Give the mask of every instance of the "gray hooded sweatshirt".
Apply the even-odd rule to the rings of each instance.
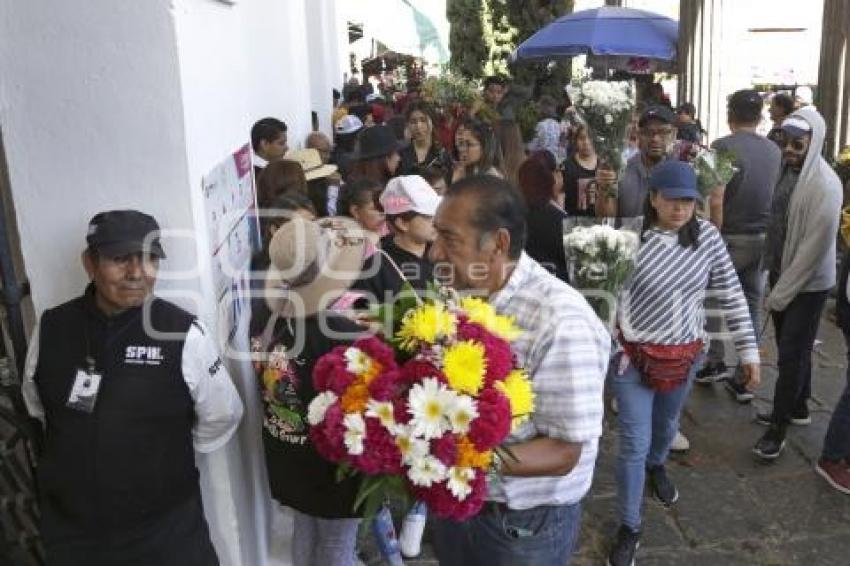
[[[836,284],[836,242],[842,199],[842,188],[839,178],[821,155],[826,129],[824,120],[812,105],[795,111],[791,116],[803,119],[812,127],[812,140],[788,207],[786,233],[782,254],[779,278],[771,290],[766,302],[767,308],[772,311],[783,311],[796,296],[803,292],[826,291]]]

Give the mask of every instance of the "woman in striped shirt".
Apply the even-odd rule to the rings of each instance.
[[[714,225],[695,216],[695,205],[699,195],[694,171],[687,163],[668,160],[656,167],[650,177],[650,193],[646,204],[641,246],[630,285],[620,298],[620,340],[624,351],[617,364],[614,388],[619,407],[619,450],[616,474],[618,486],[618,508],[621,524],[608,563],[615,566],[632,564],[640,533],[640,511],[645,479],[648,475],[654,496],[669,507],[678,499],[677,489],[667,476],[664,465],[672,440],[678,429],[679,417],[702,357],[705,318],[704,301],[707,291],[717,298],[742,363],[748,389],[759,384],[759,355],[746,301],[722,238]]]

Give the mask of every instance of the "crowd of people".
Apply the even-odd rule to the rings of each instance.
[[[669,451],[687,444],[678,421],[692,386],[723,381],[738,402],[750,402],[759,383],[763,304],[776,329],[779,371],[771,413],[756,416],[767,428],[752,451],[769,462],[782,454],[788,426],[810,423],[811,352],[829,290],[836,285],[836,238],[842,201],[841,183],[821,156],[826,124],[813,107],[795,108],[778,94],[770,104],[775,127],[767,138],[757,134],[764,102],[758,91],[740,90],[727,99],[730,134],[711,146],[734,154],[736,175],[703,203],[693,166],[670,156],[675,139],[702,144],[706,136],[692,103],[673,109],[659,84],[649,88],[637,107],[625,145],[623,174],[599,166],[591,132],[569,100],[544,95],[532,102],[530,91],[493,76],[484,82],[483,98],[492,115],[471,107],[450,115],[412,90],[393,104],[349,87],[333,111],[333,139],[316,130],[304,140],[304,149],[290,150],[287,125],[276,117],[259,119],[251,128],[261,245],[252,261],[253,293],[250,333],[262,402],[262,438],[272,497],[294,511],[293,562],[299,566],[356,564],[359,516],[356,478],[339,479],[335,465],[320,457],[309,434],[308,407],[317,394],[311,376],[322,355],[369,332],[369,308],[391,302],[403,292],[425,293],[434,278],[460,292],[476,292],[525,330],[513,348],[519,364],[528,370],[537,397],[531,424],[507,439],[514,458],[500,459],[488,479],[488,498],[480,514],[462,523],[432,517],[435,549],[441,564],[568,564],[578,542],[582,502],[591,487],[608,389],[617,422],[618,531],[612,535],[609,565],[633,565],[641,533],[644,488],[667,507],[680,495],[665,466]],[[145,556],[170,556],[157,564],[217,565],[204,520],[192,450],[213,451],[231,436],[244,410],[206,329],[193,316],[151,295],[159,259],[164,256],[155,219],[134,211],[110,211],[91,219],[83,261],[92,282],[81,297],[44,313],[28,359],[24,390],[30,413],[46,421],[47,443],[40,467],[45,541],[53,564],[145,563]],[[575,217],[643,217],[635,269],[619,299],[616,328],[606,328],[571,281],[564,245],[564,221]],[[850,393],[846,389],[836,409],[816,469],[833,487],[850,494]],[[382,508],[371,529],[388,565],[419,554],[428,508],[418,502],[402,521],[397,544],[389,509]],[[182,340],[160,343],[143,333],[142,307],[153,302],[157,327],[183,334]],[[515,119],[523,104],[537,104],[540,120],[527,144]],[[838,277],[839,321],[849,337],[848,262]],[[732,343],[735,363],[724,347]]]

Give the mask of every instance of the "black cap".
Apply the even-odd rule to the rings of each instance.
[[[360,132],[358,139],[359,146],[359,150],[353,157],[353,159],[360,160],[389,156],[394,152],[399,150],[403,145],[397,139],[394,132],[389,126],[381,125],[366,128]]]
[[[745,111],[761,113],[763,106],[763,99],[758,91],[751,89],[743,89],[735,92],[729,96],[726,106],[734,111]]]
[[[669,124],[674,124],[676,121],[676,117],[672,110],[668,107],[663,105],[653,105],[646,109],[641,116],[639,120],[638,125],[642,127],[650,120],[657,120]]]
[[[133,210],[114,210],[96,214],[89,222],[86,240],[90,249],[97,251],[99,254],[111,257],[119,257],[133,253],[144,252],[162,258],[166,257],[160,242],[160,227],[152,216]]]
[[[676,111],[679,115],[683,113],[693,117],[696,113],[696,109],[694,105],[689,102],[685,102],[678,106]]]

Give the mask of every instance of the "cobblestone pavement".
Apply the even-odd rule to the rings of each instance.
[[[813,397],[810,404],[813,423],[806,427],[791,427],[785,452],[773,465],[760,463],[750,450],[765,429],[752,421],[757,409],[769,409],[776,373],[774,341],[770,326],[764,341],[763,382],[752,405],[740,405],[718,384],[707,386],[695,385],[682,418],[682,430],[691,441],[691,450],[686,455],[672,457],[668,469],[681,494],[679,502],[669,511],[647,497],[644,508],[644,533],[636,561],[641,565],[679,565],[850,566],[850,497],[836,492],[813,472],[833,407],[845,383],[846,361],[844,341],[833,323],[823,318],[814,357]],[[607,416],[593,488],[585,501],[581,542],[573,564],[580,566],[602,565],[617,527],[614,464],[616,456],[616,425],[613,414]],[[405,561],[410,565],[437,565],[427,540],[420,559]],[[368,537],[363,537],[363,548],[374,557]],[[382,563],[374,558],[366,561],[370,566]]]

